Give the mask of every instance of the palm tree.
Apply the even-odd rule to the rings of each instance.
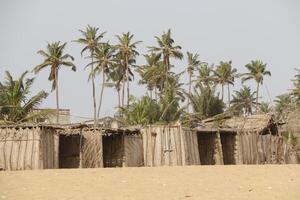
[[[263,82],[264,76],[269,75],[267,76],[271,76],[271,72],[266,70],[266,68],[267,64],[264,64],[262,61],[258,60],[254,60],[256,61],[252,61],[245,66],[248,70],[250,72],[242,74],[243,78],[242,77],[242,82],[244,82],[251,79],[255,80],[257,84],[256,93],[256,111],[258,111],[258,106],[259,88],[261,84],[262,86]]]
[[[160,105],[160,111],[161,115],[160,116],[160,120],[167,122],[172,122],[170,121],[178,120],[185,108],[184,107],[180,108],[180,102],[184,102],[185,98],[184,91],[182,88],[183,84],[179,82],[181,74],[183,73],[177,74],[176,74],[169,72],[166,81],[168,82],[166,88],[164,88],[163,98],[161,98],[159,103]]]
[[[120,36],[118,35],[116,36],[119,42],[116,46],[115,46],[122,61],[123,66],[126,71],[126,75],[127,91],[127,105],[129,105],[129,99],[130,95],[129,86],[129,82],[130,78],[129,77],[130,73],[132,73],[130,69],[130,62],[133,63],[135,63],[135,57],[139,54],[137,50],[137,44],[141,43],[141,41],[132,42],[134,35],[132,34],[129,33],[131,32],[126,32],[128,33],[124,33]]]
[[[234,93],[233,98],[231,102],[232,106],[231,108],[233,111],[235,113],[239,115],[242,113],[245,115],[250,114],[252,114],[252,108],[254,103],[255,105],[255,97],[254,97],[256,92],[252,92],[250,88],[251,87],[244,86],[238,91],[234,91]]]
[[[203,87],[210,88],[211,85],[214,84],[214,78],[212,74],[214,71],[213,65],[209,66],[209,64],[207,63],[201,63],[200,67],[196,68],[198,69],[198,75],[194,81],[195,83],[196,81],[196,87]]]
[[[197,67],[201,65],[201,61],[199,59],[199,55],[197,53],[195,54],[188,52],[187,53],[188,61],[188,65],[187,70],[189,77],[189,93],[188,91],[189,96],[191,95],[192,81],[193,74],[194,72],[197,68]],[[189,113],[189,108],[190,100],[188,97],[187,109],[188,107],[188,111]]]
[[[152,52],[157,52],[163,56],[163,61],[165,69],[164,68],[165,77],[169,76],[167,74],[169,71],[171,66],[170,62],[170,58],[180,59],[180,61],[183,57],[183,55],[181,51],[181,46],[175,45],[174,44],[175,42],[171,36],[171,32],[170,28],[167,32],[162,34],[161,38],[157,36],[155,36],[158,45],[157,47],[153,46],[148,47],[149,51]],[[166,87],[167,82],[165,79],[165,86],[163,87]]]
[[[81,44],[85,46],[84,47],[81,52],[81,54],[82,56],[85,51],[89,51],[89,58],[91,59],[91,63],[93,63],[94,63],[94,54],[97,48],[100,43],[100,41],[103,37],[105,33],[105,32],[98,34],[99,28],[93,27],[92,28],[89,24],[84,31],[82,30],[78,30],[82,33],[83,37],[76,40],[74,41]],[[89,74],[89,81],[91,78],[92,82],[92,90],[93,100],[94,120],[94,124],[96,127],[97,119],[96,115],[97,111],[96,99],[95,88],[95,77],[94,68],[93,64],[91,66],[90,76]]]
[[[99,119],[100,114],[103,96],[104,88],[105,87],[106,75],[109,75],[110,70],[112,69],[115,62],[114,54],[115,50],[109,43],[105,43],[103,44],[99,44],[95,50],[94,55],[93,54],[95,61],[93,62],[88,64],[87,66],[94,66],[95,64],[95,67],[93,71],[93,75],[94,77],[96,73],[102,74],[102,84],[101,91],[99,99],[99,103],[97,116]]]
[[[157,102],[157,88],[161,88],[159,86],[161,85],[160,80],[161,77],[158,75],[160,75],[162,71],[160,70],[162,65],[160,60],[161,56],[160,54],[159,54],[152,53],[148,55],[144,55],[145,58],[147,63],[144,65],[139,67],[137,70],[141,77],[140,84],[146,84],[147,86],[148,91],[149,89],[151,99],[153,99],[152,96],[152,91],[155,90],[155,98]]]
[[[56,111],[57,117],[56,122],[59,123],[59,90],[58,73],[60,68],[64,66],[65,67],[71,67],[71,71],[76,71],[76,68],[72,61],[75,59],[69,54],[64,54],[64,50],[66,46],[67,43],[60,44],[60,42],[55,42],[53,43],[48,43],[47,48],[46,46],[46,51],[40,49],[37,53],[44,57],[44,61],[33,69],[34,72],[37,73],[41,71],[43,69],[47,67],[50,67],[50,73],[48,79],[48,80],[52,82],[52,91],[55,90],[56,92]]]
[[[45,117],[45,115],[50,113],[42,112],[33,112],[42,102],[48,95],[45,91],[40,91],[36,94],[30,97],[29,96],[31,88],[34,82],[34,78],[24,80],[28,73],[27,71],[22,74],[18,79],[14,80],[11,74],[6,70],[6,81],[2,83],[0,81],[0,121],[7,123],[16,123],[30,121],[37,118],[41,117]]]
[[[263,101],[259,107],[260,112],[266,114],[270,113],[272,111],[272,107],[271,107],[270,103],[264,102]]]
[[[294,98],[295,96],[296,101],[299,101],[300,99],[300,70],[298,69],[294,69],[298,72],[297,73],[294,77],[295,79],[292,80],[294,88],[292,89],[291,94]]]
[[[275,105],[275,110],[279,119],[283,119],[282,118],[286,119],[288,115],[289,112],[294,108],[293,104],[293,100],[290,94],[284,94],[277,96],[275,100],[274,99]]]
[[[224,99],[224,87],[227,83],[228,87],[228,100],[230,106],[230,85],[234,85],[234,79],[236,76],[237,69],[236,71],[236,69],[232,67],[232,61],[225,62],[221,61],[214,72],[214,75],[216,83],[220,84],[222,88],[222,102]]]
[[[198,119],[202,120],[206,118],[214,116],[218,114],[223,113],[225,105],[224,104],[216,95],[215,97],[215,87],[209,88],[211,87],[204,87],[201,85],[199,86],[200,90],[201,91],[199,91],[195,89],[193,94],[188,94],[188,96],[191,101],[192,107],[194,112],[193,116]]]

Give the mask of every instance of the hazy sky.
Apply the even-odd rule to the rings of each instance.
[[[61,108],[70,108],[72,115],[89,117],[92,110],[91,86],[87,81],[87,72],[84,68],[88,61],[83,59],[80,55],[81,46],[71,41],[81,36],[77,29],[82,29],[88,24],[99,27],[101,31],[107,31],[104,40],[116,41],[114,35],[129,31],[135,34],[136,40],[143,40],[142,44],[138,46],[142,55],[147,52],[146,46],[155,44],[154,35],[159,35],[171,27],[173,36],[177,44],[183,46],[183,52],[190,51],[199,53],[202,61],[216,64],[220,61],[232,60],[234,66],[241,72],[245,71],[244,65],[254,59],[260,59],[267,63],[272,73],[272,77],[265,80],[262,90],[262,95],[266,101],[270,99],[267,92],[268,87],[272,99],[291,88],[290,80],[294,74],[294,68],[300,68],[300,1],[296,0],[218,0],[147,0],[86,0],[82,1],[66,0],[0,0],[0,81],[4,79],[4,71],[8,70],[16,76],[26,70],[30,70],[42,61],[41,57],[36,54],[37,50],[45,48],[47,42],[58,41],[68,41],[67,52],[75,56],[75,63],[78,69],[76,73],[66,70],[60,70],[60,102]],[[111,89],[106,89],[102,116],[112,114],[117,102],[117,96],[115,91]],[[50,92],[51,86],[47,79],[49,71],[45,70],[37,76],[33,91],[35,92],[42,89]],[[43,104],[43,107],[55,107],[55,97],[53,92]],[[143,87],[132,84],[131,90],[134,95],[141,96],[145,91]],[[183,70],[186,65],[186,60],[175,62],[177,71]],[[241,84],[239,79],[234,89],[239,89]],[[138,60],[138,64],[143,64],[144,60],[141,56]],[[254,90],[254,85],[249,82]],[[185,76],[183,80],[188,80]]]

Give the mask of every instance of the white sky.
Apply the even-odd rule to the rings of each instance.
[[[295,73],[293,68],[300,67],[300,0],[253,0],[249,1],[235,0],[220,1],[214,0],[209,1],[203,0],[153,0],[149,1],[143,0],[87,0],[83,1],[65,0],[0,0],[0,80],[4,79],[4,71],[8,70],[16,76],[26,70],[30,70],[42,61],[41,57],[36,54],[37,50],[45,48],[47,42],[57,41],[68,42],[67,52],[73,55],[78,69],[76,73],[66,70],[60,70],[60,108],[70,108],[73,115],[90,117],[92,112],[91,85],[87,81],[87,73],[84,69],[87,63],[80,55],[81,46],[70,41],[78,38],[81,34],[76,30],[83,29],[88,24],[99,27],[101,31],[107,31],[105,39],[114,43],[116,34],[129,31],[135,34],[135,39],[144,41],[139,47],[141,54],[147,53],[146,46],[155,45],[154,35],[160,35],[170,27],[172,30],[173,36],[177,44],[182,46],[184,54],[188,51],[199,53],[202,61],[216,64],[220,61],[232,60],[234,66],[241,72],[245,72],[244,65],[254,59],[260,59],[267,63],[272,74],[272,78],[266,78],[265,83],[270,92],[272,99],[291,88],[290,80]],[[104,105],[102,109],[102,116],[114,114],[114,108],[117,104],[117,96],[115,91],[108,88],[105,92]],[[42,89],[50,92],[51,86],[47,79],[49,71],[45,70],[37,76],[34,92]],[[139,96],[145,94],[145,89],[135,83],[131,88],[132,94]],[[43,107],[55,107],[55,97],[53,92],[43,104]],[[176,66],[176,71],[182,71],[186,65],[186,60],[173,62]],[[265,100],[269,100],[265,86],[262,87],[262,95]],[[234,90],[239,89],[241,80],[237,80]],[[138,64],[144,64],[144,60],[142,56],[138,60]],[[182,79],[187,82],[187,76]],[[253,84],[249,82],[254,90]]]

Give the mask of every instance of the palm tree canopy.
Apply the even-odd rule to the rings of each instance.
[[[140,75],[141,76],[141,80],[138,82],[141,84],[147,84],[148,89],[151,90],[155,88],[153,87],[158,87],[159,89],[161,79],[160,75],[162,75],[163,69],[162,63],[160,60],[161,55],[159,54],[152,53],[148,55],[144,55],[146,62],[146,64],[141,66],[137,69],[137,71]]]
[[[33,110],[37,108],[48,95],[45,91],[40,91],[36,94],[30,97],[30,90],[34,82],[34,78],[28,79],[24,79],[28,73],[27,71],[22,74],[18,79],[14,80],[10,73],[6,70],[6,81],[2,83],[0,81],[0,120],[11,122],[21,122],[28,121],[41,116],[41,115],[45,113],[33,114]]]
[[[245,66],[248,70],[250,72],[242,74],[243,78],[242,77],[242,82],[244,82],[251,79],[254,79],[257,83],[262,84],[263,84],[263,77],[266,76],[271,76],[271,72],[267,70],[266,69],[267,64],[265,64],[261,61],[259,60],[256,60],[252,61]]]
[[[46,51],[40,49],[37,53],[44,57],[44,61],[40,64],[36,66],[33,70],[36,73],[40,72],[43,69],[49,66],[50,68],[50,74],[48,78],[49,81],[52,81],[52,90],[53,90],[57,87],[56,78],[55,80],[56,73],[60,68],[61,66],[70,67],[72,71],[76,71],[76,67],[73,63],[74,59],[70,54],[64,54],[64,50],[66,46],[67,43],[54,42],[52,43],[48,43],[46,49]]]
[[[221,61],[219,65],[216,68],[214,72],[214,76],[215,80],[217,83],[222,85],[229,84],[233,85],[234,84],[234,80],[237,75],[236,76],[237,70],[238,69],[233,68],[232,65],[232,61],[225,62]]]
[[[112,46],[107,42],[108,43],[98,44],[98,45],[93,56],[94,58],[93,62],[89,63],[86,67],[96,66],[95,67],[93,71],[92,70],[89,78],[91,78],[92,73],[93,74],[104,72],[105,74],[109,74],[110,71],[116,63],[115,54],[115,48]]]
[[[188,52],[187,51],[188,62],[188,66],[187,71],[190,76],[194,75],[193,74],[193,73],[197,67],[201,65],[201,61],[199,59],[199,55],[197,53],[195,54]]]
[[[187,94],[190,99],[194,112],[193,116],[198,119],[202,120],[206,118],[214,116],[218,114],[223,113],[225,106],[225,105],[215,94],[215,87],[211,88],[205,87],[200,86],[200,91],[199,91],[195,89],[193,94]]]
[[[104,36],[106,32],[102,32],[99,34],[98,35],[99,28],[88,25],[85,29],[86,30],[79,30],[82,34],[83,37],[73,41],[81,44],[85,46],[84,47],[81,52],[81,54],[82,56],[84,52],[88,50],[90,53],[94,52],[98,45],[99,45],[100,41]]]
[[[200,67],[197,68],[198,74],[197,78],[193,81],[196,82],[196,87],[206,86],[207,87],[212,86],[210,85],[214,84],[214,78],[212,72],[213,74],[214,70],[213,65],[208,66],[210,65],[207,63],[201,63]]]
[[[183,55],[181,51],[181,46],[176,45],[174,44],[175,42],[173,38],[171,36],[171,30],[169,29],[168,31],[163,33],[161,37],[155,36],[158,46],[152,46],[148,47],[149,51],[152,52],[156,52],[163,55],[164,61],[165,62],[167,62],[166,59],[171,57],[176,59],[180,59],[180,61],[183,57]]]
[[[247,114],[252,114],[253,106],[255,103],[255,96],[256,92],[252,92],[250,88],[251,87],[244,86],[238,91],[234,91],[234,93],[232,101],[231,100],[232,108],[233,112],[237,114],[242,114],[240,113]]]
[[[125,33],[124,33],[120,36],[121,35],[116,35],[116,36],[118,40],[118,44],[116,45],[115,46],[118,51],[118,53],[122,55],[122,57],[128,56],[129,57],[134,57],[140,54],[138,52],[136,49],[137,49],[137,44],[141,43],[141,41],[139,41],[133,42],[133,39],[134,35],[129,32]]]

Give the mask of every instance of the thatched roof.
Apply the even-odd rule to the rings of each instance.
[[[263,114],[256,114],[258,115],[254,115],[243,117],[228,117],[224,119],[212,120],[206,120],[203,124],[196,128],[196,130],[201,131],[201,130],[206,131],[210,131],[208,130],[214,131],[235,132],[256,132],[261,133],[265,131],[266,130],[272,129],[272,131],[274,131],[272,126],[275,125],[273,118],[271,115]]]
[[[37,128],[54,129],[57,133],[62,134],[70,135],[73,134],[79,134],[86,131],[92,131],[94,130],[100,132],[105,135],[110,134],[136,134],[140,132],[140,131],[139,127],[131,127],[113,128],[95,127],[91,124],[87,124],[81,123],[61,125],[59,124],[53,124],[33,123],[26,123],[22,124],[1,125],[0,124],[0,129],[11,128],[11,129],[16,128],[14,129]]]

